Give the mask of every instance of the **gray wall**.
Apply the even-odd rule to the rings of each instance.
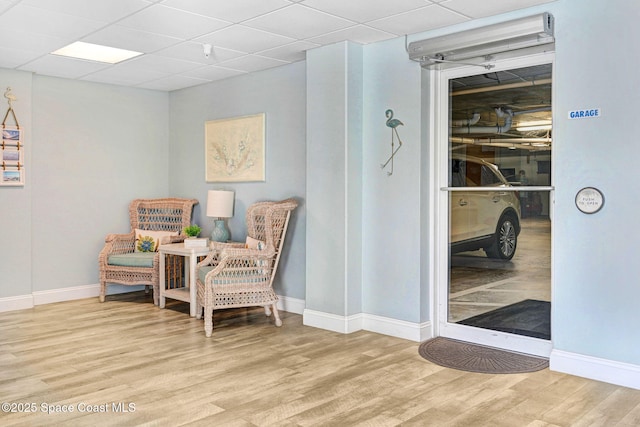
[[[31,293],[31,270],[32,266],[31,249],[32,232],[31,225],[32,209],[31,162],[34,140],[31,134],[32,125],[31,108],[32,74],[0,69],[1,88],[12,87],[12,93],[18,98],[13,104],[13,108],[23,132],[24,160],[27,167],[25,174],[26,183],[24,187],[0,187],[0,297],[14,297]],[[0,109],[3,117],[8,107],[4,98]],[[6,124],[13,125],[13,121],[9,120]]]
[[[24,187],[0,188],[0,222],[4,225],[0,247],[0,297],[29,295],[34,292],[98,283],[97,255],[104,243],[106,233],[129,232],[128,205],[131,199],[139,197],[159,197],[168,195],[168,97],[165,93],[40,76],[29,73],[0,70],[3,86],[11,86],[18,99],[14,106],[19,122],[25,127],[26,155],[26,183]]]
[[[274,286],[278,294],[303,300],[305,296],[305,233],[306,215],[305,196],[306,174],[305,160],[306,152],[305,114],[306,110],[305,81],[305,62],[300,62],[286,66],[173,92],[170,96],[170,112],[169,181],[170,194],[195,198],[200,201],[195,213],[194,222],[203,227],[203,236],[211,233],[213,221],[205,215],[207,190],[224,189],[235,191],[234,217],[228,221],[232,239],[243,241],[246,235],[245,213],[248,206],[256,201],[267,200],[277,200],[293,197],[300,203],[291,218],[277,277]],[[249,115],[259,113],[266,113],[266,181],[242,183],[209,183],[205,182],[204,133],[205,121]]]

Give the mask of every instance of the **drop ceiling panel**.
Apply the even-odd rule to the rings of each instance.
[[[276,67],[288,63],[283,61],[256,55],[248,55],[239,58],[223,62],[220,65],[224,67],[247,72],[251,72]]]
[[[141,0],[111,0],[105,1],[73,0],[22,0],[21,4],[39,8],[54,12],[58,12],[79,17],[95,20],[111,22],[125,17],[149,6],[149,3]]]
[[[524,8],[553,1],[555,0],[522,0],[507,2],[503,0],[484,0],[480,1],[474,0],[449,0],[444,5],[448,8],[470,18],[477,18],[490,16],[505,12]]]
[[[468,19],[456,12],[441,7],[437,5],[432,5],[411,11],[369,22],[368,25],[390,33],[399,34],[410,34],[456,24],[467,21]]]
[[[312,37],[307,41],[323,45],[330,44],[342,41],[347,40],[362,44],[368,44],[396,37],[396,35],[364,25],[357,25],[345,29],[323,34],[317,37]]]
[[[550,3],[548,0],[241,0],[0,0],[0,67],[33,71],[42,74],[136,86],[159,90],[173,90],[305,59],[307,49],[346,40],[366,44],[441,27],[539,4]],[[49,53],[75,41],[82,41],[142,52],[150,58],[140,57],[138,62],[111,65],[53,57]],[[214,53],[208,58],[204,58],[203,43],[212,44]]]
[[[223,48],[218,46],[213,46],[211,54],[208,58],[204,56],[203,45],[202,43],[187,41],[155,52],[155,55],[171,58],[194,62],[205,65],[210,65],[239,57],[245,55],[246,53]]]
[[[70,15],[17,4],[17,5],[0,15],[0,28],[33,33],[56,37],[66,40],[65,43],[69,43],[86,34],[94,31],[108,24],[106,21],[101,21],[91,20]]]
[[[241,1],[217,0],[165,0],[162,4],[168,6],[198,14],[223,20],[234,23],[239,23],[247,20],[292,4],[286,0],[245,0]]]
[[[320,10],[360,23],[366,22],[383,18],[423,7],[431,3],[429,0],[396,0],[392,1],[386,0],[306,0],[301,4]]]
[[[20,70],[29,71],[39,74],[44,74],[52,76],[74,79],[78,79],[88,74],[108,67],[109,65],[91,61],[79,60],[71,58],[67,58],[55,55],[47,55],[30,62],[27,65],[19,67]],[[41,71],[46,69],[46,74]]]
[[[297,4],[257,17],[245,22],[246,25],[298,39],[304,39],[317,36],[323,33],[336,31],[348,27],[353,26],[354,22]]]
[[[82,41],[130,50],[146,53],[150,53],[181,43],[181,39],[159,34],[155,34],[147,32],[124,27],[117,25],[113,25],[83,38]]]
[[[295,39],[241,25],[235,25],[196,39],[199,43],[207,43],[229,49],[249,53],[253,53],[291,43],[295,41]]]
[[[129,17],[122,20],[117,23],[121,26],[157,34],[161,34],[185,40],[220,29],[230,25],[229,22],[159,5],[153,5]]]
[[[297,62],[306,58],[306,50],[320,46],[317,44],[303,41],[299,41],[279,47],[258,52],[259,55],[284,61],[291,62]]]

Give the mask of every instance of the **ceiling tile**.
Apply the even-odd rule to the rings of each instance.
[[[387,0],[304,0],[300,4],[319,10],[326,12],[354,21],[361,23],[386,17],[426,6],[429,3],[424,0],[395,0],[391,1]]]
[[[196,39],[197,42],[212,44],[215,48],[219,46],[225,48],[248,53],[252,53],[294,42],[295,39],[247,27],[243,25],[234,25],[221,30]]]
[[[139,30],[187,40],[228,26],[228,22],[183,11],[159,5],[153,5],[133,15],[118,22],[118,25]]]
[[[34,60],[40,55],[35,53],[20,49],[15,49],[7,47],[0,47],[0,68],[15,68]]]
[[[4,12],[5,11],[14,4],[13,3],[13,2],[6,0],[0,0],[0,13]]]
[[[62,38],[70,41],[83,36],[104,26],[104,22],[86,19],[64,14],[18,4],[1,15],[0,16],[0,28],[12,30],[22,31]]]
[[[308,49],[345,40],[365,44],[409,34],[414,34],[482,17],[549,2],[553,0],[235,0],[0,0],[0,67],[32,71],[41,74],[141,87],[159,90],[173,90],[293,62],[303,60]],[[52,56],[48,53],[75,41],[83,41],[142,52],[147,55],[113,66]],[[207,59],[202,51],[204,42],[213,45],[213,54]]]
[[[171,91],[206,83],[209,81],[207,80],[190,77],[182,76],[171,76],[169,77],[163,78],[143,84],[137,85],[137,87],[155,90],[166,91]]]
[[[199,63],[187,61],[150,54],[134,58],[119,65],[124,69],[129,69],[137,71],[158,70],[170,74],[180,73],[200,67]]]
[[[205,65],[209,65],[239,57],[244,55],[247,53],[226,49],[215,45],[209,58],[204,57],[203,43],[188,41],[189,42],[184,42],[159,51],[155,52],[156,55],[161,56],[195,62]]]
[[[0,47],[28,51],[32,54],[42,55],[47,54],[68,44],[68,39],[66,39],[28,32],[0,27]]]
[[[149,6],[149,3],[139,0],[120,0],[98,1],[76,0],[22,0],[21,4],[80,17],[102,21],[112,21],[120,19],[144,8]]]
[[[290,62],[295,62],[303,60],[306,58],[306,50],[314,48],[319,46],[319,44],[312,43],[304,41],[299,41],[287,45],[259,52],[258,55]]]
[[[306,7],[299,4],[298,3],[245,22],[245,25],[298,39],[304,39],[314,37],[326,32],[331,32],[351,26],[355,25],[354,22]]]
[[[90,61],[81,60],[55,55],[47,55],[18,68],[19,70],[30,71],[39,74],[44,74],[52,76],[76,79],[93,72],[109,67],[111,65]]]
[[[192,77],[211,81],[220,80],[226,78],[243,74],[246,74],[246,72],[238,70],[234,70],[222,67],[214,66],[207,66],[189,71],[183,74]]]
[[[369,22],[368,25],[381,30],[400,35],[416,33],[459,23],[469,20],[457,13],[453,12],[438,5],[431,5],[416,10]]]
[[[520,0],[516,1],[498,0],[484,0],[480,2],[476,0],[450,0],[441,5],[471,18],[477,18],[490,16],[507,12],[532,6],[551,2],[556,0]]]
[[[363,25],[356,25],[356,26],[315,37],[308,39],[308,41],[322,45],[336,43],[344,40],[348,40],[362,44],[367,44],[396,37],[397,35]]]
[[[163,49],[181,42],[181,39],[166,36],[137,30],[129,28],[113,25],[82,39],[82,41],[146,53],[154,52],[158,50]]]
[[[221,66],[242,71],[251,72],[288,64],[286,62],[270,58],[253,55],[247,55],[239,58],[223,62]]]
[[[286,0],[245,0],[241,1],[217,0],[166,0],[162,3],[164,5],[206,16],[212,17],[235,23],[239,23],[245,20],[256,17],[263,14],[292,4]]]
[[[120,85],[134,86],[162,78],[168,77],[168,74],[157,71],[145,69],[144,70],[134,69],[127,67],[121,67],[117,65],[85,76],[81,78],[83,80]]]

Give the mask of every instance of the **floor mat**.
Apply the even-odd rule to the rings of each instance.
[[[494,374],[503,374],[533,372],[548,368],[548,360],[544,358],[522,354],[441,337],[437,337],[423,343],[419,347],[419,354],[425,359],[444,367],[471,372]]]
[[[477,327],[520,335],[549,340],[551,339],[550,323],[550,302],[527,299],[492,311],[471,317],[457,322],[459,324]]]

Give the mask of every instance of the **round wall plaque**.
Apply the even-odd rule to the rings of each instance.
[[[588,214],[592,214],[597,212],[603,207],[604,201],[604,197],[601,191],[596,188],[592,187],[585,187],[578,191],[575,200],[576,205],[579,210],[584,213]]]

